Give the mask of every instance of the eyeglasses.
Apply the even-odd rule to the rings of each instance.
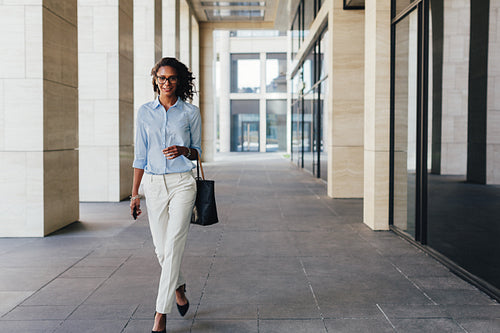
[[[178,80],[178,77],[176,76],[164,77],[166,76],[157,76],[158,83],[163,84],[165,84],[168,80],[170,83],[171,84],[176,84]]]

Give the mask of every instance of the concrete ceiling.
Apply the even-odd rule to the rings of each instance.
[[[291,2],[288,0],[273,0],[251,1],[228,0],[224,1],[194,0],[188,0],[199,22],[222,22],[226,23],[230,22],[245,23],[274,23],[278,12],[278,7],[279,3]]]

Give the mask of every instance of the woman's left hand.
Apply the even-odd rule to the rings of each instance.
[[[166,158],[169,159],[173,159],[178,157],[182,155],[185,156],[188,154],[188,148],[183,146],[178,146],[174,145],[167,148],[162,151]]]

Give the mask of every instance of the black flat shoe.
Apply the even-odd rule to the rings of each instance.
[[[189,301],[186,301],[188,302],[184,305],[180,305],[176,303],[178,311],[183,318],[187,312],[189,308]],[[181,286],[177,289],[183,288],[185,294],[186,290],[186,286],[185,284]]]

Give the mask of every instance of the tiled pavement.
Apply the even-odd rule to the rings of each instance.
[[[183,264],[191,307],[184,319],[174,312],[168,317],[168,332],[500,332],[500,305],[450,272],[440,264],[391,232],[373,232],[362,223],[362,200],[334,200],[327,198],[323,183],[274,154],[230,154],[218,156],[218,161],[205,166],[207,176],[216,180],[216,190],[221,223],[210,227],[191,226]],[[154,254],[146,218],[134,223],[128,215],[128,202],[115,203],[86,203],[81,205],[81,221],[45,238],[0,239],[0,332],[147,332],[151,330],[159,268]]]

